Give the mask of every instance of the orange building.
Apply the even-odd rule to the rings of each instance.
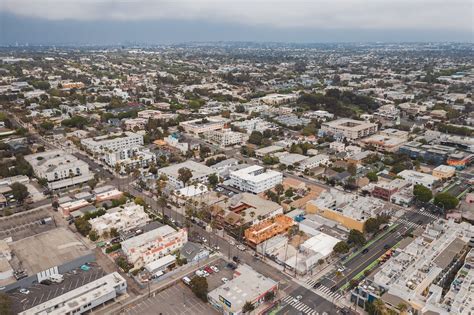
[[[245,230],[245,237],[248,244],[253,247],[271,238],[276,235],[286,232],[294,223],[293,219],[284,215],[278,215],[274,217],[264,220],[253,226]]]

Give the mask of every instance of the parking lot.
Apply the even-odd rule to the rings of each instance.
[[[219,314],[209,304],[205,303],[196,297],[189,287],[188,287],[181,282],[178,282],[177,284],[167,289],[155,294],[153,294],[148,298],[120,313],[130,315],[134,314],[147,315],[182,315],[186,314],[205,315]]]
[[[40,284],[36,284],[28,288],[29,292],[28,294],[21,293],[17,290],[8,293],[12,300],[12,310],[14,314],[18,313],[49,300],[104,276],[105,274],[101,267],[97,266],[96,264],[92,264],[87,272],[80,269],[64,274],[64,281],[60,284],[55,283],[48,285]]]
[[[203,269],[207,266],[216,266],[219,270],[219,272],[214,272],[208,276],[205,278],[207,278],[208,286],[208,290],[211,291],[218,287],[222,285],[223,283],[222,279],[225,278],[229,280],[233,279],[233,270],[226,267],[227,263],[224,259],[219,259],[219,260],[209,265],[205,265],[200,268],[200,270],[205,270]],[[188,275],[188,277],[192,279],[195,275],[195,273],[193,273]]]
[[[0,239],[11,237],[15,240],[22,239],[29,236],[44,232],[55,227],[54,221],[45,222],[41,222],[41,219],[51,217],[51,213],[45,208],[40,208],[31,210],[5,217],[0,217]]]

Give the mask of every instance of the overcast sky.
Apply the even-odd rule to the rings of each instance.
[[[115,40],[132,41],[137,40],[132,32],[123,32],[128,26],[140,33],[138,39],[153,42],[173,40],[172,34],[162,34],[178,27],[177,35],[186,31],[183,27],[190,27],[188,36],[176,36],[176,42],[193,40],[193,34],[202,28],[197,40],[279,40],[273,32],[281,32],[281,41],[291,41],[292,37],[297,41],[315,42],[320,41],[328,41],[333,33],[336,41],[382,41],[386,31],[385,41],[399,41],[405,39],[409,41],[471,41],[474,23],[473,0],[164,0],[0,0],[0,35],[7,36],[10,41],[13,35],[21,42],[29,39],[39,41],[43,38],[37,36],[38,31],[50,32],[44,38],[50,40],[56,35],[58,41],[66,39],[58,28],[68,31],[68,27],[75,26],[75,34],[69,34],[72,42],[76,36],[80,42],[90,36],[92,42],[96,41],[98,36],[107,36]],[[86,34],[80,31],[81,27],[87,28],[96,25],[108,30],[99,29],[97,34]],[[243,32],[251,32],[246,34],[239,33],[239,28]],[[112,31],[116,28],[117,35]]]

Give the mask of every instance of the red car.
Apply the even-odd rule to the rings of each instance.
[[[207,266],[203,269],[210,274],[213,274],[215,272],[208,266]]]

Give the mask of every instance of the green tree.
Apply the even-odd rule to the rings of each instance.
[[[180,180],[183,184],[185,186],[193,176],[193,175],[190,169],[186,168],[180,168],[178,171],[178,180]]]
[[[243,313],[249,313],[255,309],[254,305],[251,302],[247,301],[246,302],[243,307],[242,310]]]
[[[86,236],[88,235],[91,229],[91,226],[89,222],[83,217],[79,217],[74,220],[74,223],[77,230],[81,235]]]
[[[349,163],[347,167],[347,171],[353,176],[355,176],[357,172],[357,166],[355,164],[351,163]]]
[[[98,183],[98,181],[94,178],[92,179],[90,179],[87,183],[91,190],[94,190]]]
[[[207,279],[204,277],[194,277],[191,281],[190,285],[192,290],[196,296],[200,299],[205,302],[207,302],[208,286]]]
[[[99,236],[96,230],[91,230],[89,233],[89,238],[90,240],[95,242],[96,241],[99,239]]]
[[[439,193],[435,195],[434,201],[435,205],[442,207],[445,210],[455,209],[459,202],[459,200],[455,197],[448,193]]]
[[[413,193],[416,199],[422,202],[428,202],[432,199],[433,195],[431,190],[423,185],[422,185],[416,184],[418,185],[414,185],[413,189]]]
[[[141,197],[137,197],[134,199],[134,203],[136,204],[144,207],[146,205],[145,200]]]
[[[267,303],[268,302],[272,301],[275,297],[275,293],[274,291],[270,291],[268,292],[264,295],[264,299]]]
[[[257,131],[252,131],[251,135],[249,137],[248,142],[252,144],[259,145],[261,145],[263,140],[263,136],[261,132]]]
[[[111,228],[110,231],[110,237],[115,238],[119,236],[120,235],[117,229],[114,227],[115,228]]]
[[[334,245],[333,251],[338,254],[344,254],[348,252],[349,252],[350,248],[348,244],[346,242],[342,241],[341,241]]]
[[[18,182],[14,182],[10,187],[12,191],[13,196],[18,202],[22,203],[29,195],[29,194],[28,190],[26,186]]]
[[[368,178],[370,182],[376,182],[378,181],[378,177],[376,173],[374,172],[371,172],[367,173],[366,177]]]
[[[365,244],[366,240],[362,232],[361,232],[357,230],[353,229],[349,231],[348,242],[356,245],[357,246],[361,246]]]
[[[208,175],[208,180],[210,185],[215,186],[219,183],[219,179],[217,175],[215,173]]]
[[[275,191],[279,194],[277,195],[282,195],[284,192],[284,186],[282,184],[277,184],[275,187]]]

